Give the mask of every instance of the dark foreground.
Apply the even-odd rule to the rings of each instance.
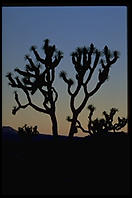
[[[27,139],[19,141],[3,141],[3,146],[2,150],[3,154],[2,163],[2,189],[4,195],[73,195],[129,195],[129,139],[128,135],[117,135],[119,136],[101,137],[92,137],[69,140],[66,138],[60,138],[54,139],[53,137],[49,138],[38,138],[37,140],[33,139]]]

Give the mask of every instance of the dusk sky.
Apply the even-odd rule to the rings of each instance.
[[[127,7],[123,6],[86,6],[76,7],[3,7],[2,10],[2,126],[10,126],[16,129],[24,125],[25,123],[30,126],[38,125],[39,133],[52,134],[50,117],[46,114],[40,113],[29,107],[27,109],[18,111],[16,115],[12,115],[12,108],[17,105],[13,94],[16,89],[11,88],[8,84],[8,80],[5,76],[8,72],[12,72],[17,67],[24,71],[24,67],[27,63],[24,58],[25,54],[30,54],[33,59],[34,57],[33,53],[29,51],[30,47],[33,45],[37,46],[37,50],[42,57],[43,55],[42,46],[44,41],[47,37],[50,41],[50,44],[55,44],[58,50],[63,51],[64,56],[56,70],[56,78],[54,84],[59,95],[56,105],[56,114],[58,122],[58,131],[60,135],[68,135],[70,126],[70,123],[65,120],[68,115],[72,116],[69,103],[70,102],[70,98],[67,92],[67,87],[64,81],[58,77],[61,70],[67,71],[67,77],[74,79],[76,73],[72,63],[70,54],[78,47],[88,46],[93,42],[97,49],[103,50],[104,46],[107,45],[112,50],[118,50],[120,53],[120,57],[115,64],[111,67],[109,79],[102,86],[96,94],[91,98],[89,100],[86,106],[80,115],[79,119],[86,130],[87,128],[87,122],[88,112],[87,108],[88,104],[92,104],[97,108],[93,117],[103,117],[102,113],[104,110],[109,111],[113,107],[120,109],[115,118],[115,122],[118,116],[123,117],[127,117]],[[97,73],[96,71],[89,87],[89,90],[95,86],[97,81]],[[23,92],[18,90],[19,97],[23,105],[27,101]],[[37,92],[33,99],[34,99],[34,103],[41,104],[42,99]],[[82,94],[77,100],[77,105],[81,100]],[[79,131],[78,136],[86,135]],[[73,91],[76,86],[77,85],[73,85]],[[100,68],[100,64],[97,68],[97,72],[99,68]],[[128,131],[126,127],[124,131]]]

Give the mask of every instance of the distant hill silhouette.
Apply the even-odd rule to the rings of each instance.
[[[9,126],[3,126],[2,129],[2,137],[5,139],[10,139],[11,137],[11,140],[18,140],[22,137],[19,137],[18,131]],[[36,136],[32,136],[32,139],[38,141],[36,140],[48,139],[46,140],[50,139],[54,139],[53,135],[43,134],[39,134]],[[107,134],[105,135],[112,136],[120,136],[124,135],[124,136],[128,135],[128,133],[121,131],[119,132],[115,132],[117,133],[110,132]],[[75,136],[71,139],[74,140],[78,140],[78,141],[80,140],[92,138],[89,136],[81,137],[77,137]],[[60,134],[57,138],[62,140],[67,139],[68,139],[68,136],[61,135]]]
[[[21,138],[19,136],[16,130],[9,126],[3,126],[2,129],[2,140],[9,140],[16,141],[20,141]]]
[[[9,126],[3,126],[2,129],[4,132],[4,133],[8,133],[13,134],[11,135],[17,134],[17,130],[16,130]]]
[[[23,138],[19,136],[18,131],[9,126],[3,126],[2,129],[2,134],[3,140],[11,140],[15,141],[17,140],[19,141],[20,139],[24,139]],[[47,140],[51,140],[55,139],[54,137],[53,135],[43,134],[38,134],[37,136],[33,136],[31,137],[32,141],[38,141]],[[68,138],[68,137],[69,136],[59,135],[56,139],[65,140],[69,139]],[[81,140],[84,138],[82,137],[75,137],[73,138],[72,139],[72,140],[77,141]]]

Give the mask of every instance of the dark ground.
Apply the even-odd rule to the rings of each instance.
[[[2,140],[2,190],[4,195],[72,195],[70,194],[79,195],[128,195],[129,193],[129,147],[129,135],[120,135],[105,137],[73,138],[73,140],[68,140],[67,137],[54,139],[53,137],[45,138],[38,138],[38,140],[27,138],[20,141],[6,140]]]

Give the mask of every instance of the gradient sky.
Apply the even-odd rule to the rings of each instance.
[[[59,78],[59,73],[61,70],[65,70],[68,76],[74,79],[75,73],[73,65],[72,65],[70,53],[78,47],[89,46],[92,42],[98,49],[102,50],[105,45],[108,45],[111,50],[118,50],[120,53],[120,57],[115,64],[111,68],[109,80],[105,82],[101,88],[88,102],[82,113],[80,114],[79,119],[84,127],[87,128],[87,120],[88,112],[87,108],[88,104],[92,104],[97,108],[93,117],[102,117],[102,113],[104,110],[108,111],[113,107],[119,108],[119,111],[115,117],[115,122],[118,115],[122,117],[127,117],[127,7],[123,6],[93,6],[95,7],[87,6],[80,7],[3,7],[2,10],[2,126],[10,126],[16,129],[20,126],[22,126],[26,123],[31,126],[38,125],[38,130],[42,133],[51,134],[51,126],[50,117],[46,114],[39,113],[29,107],[25,110],[19,110],[15,116],[11,114],[12,107],[16,105],[13,93],[15,90],[8,85],[8,80],[5,76],[8,72],[12,72],[16,66],[23,70],[27,62],[23,59],[25,54],[30,54],[34,57],[32,53],[28,50],[32,45],[36,45],[39,53],[43,56],[42,45],[44,39],[49,38],[51,44],[55,44],[58,49],[64,52],[64,57],[56,69],[56,76],[55,85],[59,94],[59,98],[56,105],[56,112],[58,123],[59,134],[68,135],[69,131],[70,125],[66,120],[66,115],[72,115],[69,106],[69,96],[67,92],[66,86],[62,79]],[[39,105],[42,101],[40,96],[37,93],[33,100]],[[18,91],[22,103],[26,102],[23,92]],[[95,74],[89,88],[95,86],[97,77]],[[77,136],[83,136],[83,133],[79,132]],[[77,102],[81,101],[82,94],[78,99]]]

